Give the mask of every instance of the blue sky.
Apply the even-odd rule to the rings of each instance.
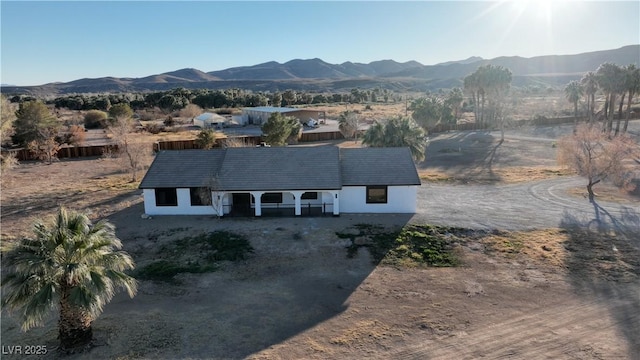
[[[54,1],[42,2],[1,0],[0,81],[5,84],[34,85],[108,76],[121,77],[141,77],[186,68],[194,68],[207,72],[231,67],[253,65],[274,60],[282,63],[294,59],[320,58],[329,63],[362,62],[391,59],[401,62],[416,60],[426,65],[478,56],[488,59],[503,56],[529,57],[554,54],[560,55],[611,49],[640,43],[640,1],[612,1],[526,0],[490,2],[484,1],[425,1],[403,2],[360,1],[352,2],[327,1],[243,2],[192,1],[175,2],[159,1],[66,2]]]

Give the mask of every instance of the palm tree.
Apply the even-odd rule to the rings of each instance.
[[[578,125],[577,124],[578,112],[578,102],[582,96],[584,92],[582,85],[577,81],[571,81],[565,86],[564,91],[565,95],[568,101],[574,105],[574,126]]]
[[[605,94],[606,101],[605,106],[606,121],[602,129],[609,133],[610,133],[612,129],[613,118],[615,102],[617,93],[620,93],[621,85],[624,81],[622,69],[617,65],[612,63],[602,63],[596,71],[598,84],[599,86]]]
[[[69,211],[61,207],[51,223],[36,221],[33,227],[34,237],[21,239],[4,257],[5,273],[2,284],[4,294],[2,304],[11,310],[18,310],[22,318],[23,331],[41,324],[49,311],[57,307],[59,311],[58,331],[61,348],[68,349],[89,344],[92,339],[92,323],[102,311],[105,304],[111,300],[118,288],[125,288],[131,298],[137,292],[137,282],[123,271],[134,268],[134,262],[126,252],[117,250],[123,246],[115,234],[115,227],[105,219],[93,224],[85,214]]]
[[[368,129],[363,138],[363,144],[373,147],[409,147],[415,161],[423,161],[425,157],[426,141],[427,141],[425,131],[414,120],[409,117],[398,117],[390,120],[384,125],[378,122],[376,122]]]
[[[462,90],[459,87],[455,87],[447,94],[446,99],[446,103],[451,106],[453,111],[454,121],[456,124],[460,115],[460,111],[464,97]]]
[[[625,69],[626,72],[625,77],[625,86],[628,96],[626,113],[624,126],[622,131],[625,133],[627,132],[628,123],[630,118],[631,106],[633,97],[640,91],[640,69],[633,64],[629,64]]]
[[[339,130],[346,139],[353,138],[357,136],[357,128],[358,124],[357,115],[355,112],[350,111],[346,111],[341,113],[338,119]]]
[[[384,125],[377,121],[375,121],[369,128],[365,133],[362,140],[363,144],[367,145],[371,147],[384,147],[385,139],[385,125]]]
[[[591,71],[585,74],[581,79],[581,83],[583,87],[587,100],[587,104],[589,120],[589,123],[592,123],[593,119],[593,115],[595,106],[595,94],[598,89],[598,84],[596,74]]]

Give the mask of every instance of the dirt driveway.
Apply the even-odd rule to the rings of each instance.
[[[157,249],[167,242],[208,231],[227,230],[247,235],[256,251],[247,261],[224,264],[218,272],[180,275],[177,283],[142,281],[137,297],[117,296],[94,325],[97,346],[88,353],[65,358],[70,359],[198,358],[207,359],[478,359],[639,359],[640,349],[640,251],[638,243],[640,209],[637,202],[589,204],[587,200],[565,193],[578,180],[569,177],[519,184],[424,184],[419,191],[419,213],[414,215],[346,215],[335,218],[224,219],[169,216],[144,220],[139,190],[128,188],[108,160],[64,161],[51,165],[25,164],[2,183],[2,226],[3,240],[25,229],[32,217],[49,213],[58,203],[90,211],[96,217],[106,217],[115,224],[127,250],[140,265],[153,260]],[[457,244],[464,265],[456,268],[401,269],[373,264],[367,249],[360,249],[353,259],[346,256],[347,241],[336,236],[336,231],[347,231],[356,224],[376,224],[393,227],[415,222],[445,224],[488,230],[486,236]],[[55,317],[44,326],[22,334],[14,318],[2,312],[2,346],[46,344],[50,350],[56,346]],[[518,148],[521,153],[495,154],[503,163],[526,164],[525,157],[535,164],[552,162],[542,155],[552,147],[535,143],[529,152],[529,141],[513,140],[504,149]],[[493,229],[528,230],[507,235]],[[441,156],[459,156],[445,150]],[[46,358],[58,358],[53,350]]]

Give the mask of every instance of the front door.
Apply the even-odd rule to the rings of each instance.
[[[251,205],[251,194],[247,193],[232,193],[232,200],[233,206],[232,211],[233,215],[242,216],[252,216]]]

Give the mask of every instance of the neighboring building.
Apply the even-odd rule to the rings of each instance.
[[[306,124],[308,123],[309,119],[319,120],[320,118],[324,119],[325,115],[325,111],[320,111],[308,109],[300,108],[276,107],[253,107],[251,108],[245,108],[242,110],[241,123],[243,125],[251,124],[260,125],[267,121],[269,117],[272,114],[277,112],[287,116],[297,117],[301,123]]]
[[[139,186],[143,189],[145,213],[149,215],[251,215],[260,216],[274,213],[291,215],[357,213],[416,213],[416,194],[420,181],[409,148],[361,148],[343,149],[333,146],[314,147],[272,147],[163,151],[159,152]]]
[[[194,118],[193,121],[194,125],[204,129],[205,128],[209,128],[220,129],[226,124],[226,120],[223,116],[213,113],[206,112]]]

